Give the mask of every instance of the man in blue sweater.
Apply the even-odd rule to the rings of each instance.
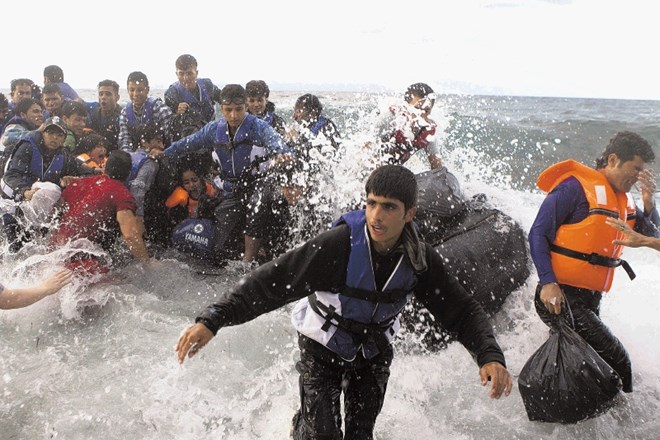
[[[539,283],[536,291],[535,306],[540,317],[548,325],[562,312],[564,303],[568,302],[575,321],[575,329],[621,377],[624,392],[632,392],[632,376],[630,360],[624,347],[599,318],[599,309],[602,294],[610,289],[615,268],[622,265],[632,279],[635,275],[628,264],[619,258],[623,247],[615,242],[623,238],[621,231],[610,227],[606,222],[609,217],[626,221],[629,227],[647,236],[657,236],[660,219],[654,203],[655,182],[652,171],[645,166],[654,160],[655,155],[649,143],[637,134],[625,131],[614,136],[593,169],[571,160],[555,164],[543,172],[537,180],[538,187],[549,193],[543,202],[529,234],[531,255],[539,275]],[[642,196],[643,209],[637,207],[629,192],[637,182]]]

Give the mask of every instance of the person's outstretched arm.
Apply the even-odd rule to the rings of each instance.
[[[623,221],[612,218],[607,218],[606,223],[612,227],[621,231],[626,236],[622,239],[617,239],[612,242],[615,244],[631,247],[648,247],[660,251],[660,238],[652,237],[641,234],[633,230]]]
[[[150,260],[147,249],[142,237],[137,217],[133,211],[128,210],[117,211],[116,217],[119,224],[122,235],[132,255],[139,261],[143,263],[148,263]]]
[[[52,275],[44,280],[37,286],[28,288],[10,288],[0,289],[0,309],[14,309],[28,306],[44,298],[57,292],[71,281],[72,273],[70,270],[62,270]]]

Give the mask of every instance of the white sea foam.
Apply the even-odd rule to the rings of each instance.
[[[295,332],[289,322],[290,305],[240,326],[225,329],[196,357],[178,366],[173,348],[182,330],[192,322],[197,313],[229,289],[242,277],[242,268],[233,266],[216,276],[200,276],[183,263],[167,259],[151,273],[130,265],[111,277],[98,280],[77,280],[61,293],[25,309],[0,312],[0,394],[0,437],[11,439],[63,438],[68,439],[288,439],[291,418],[299,404],[297,376],[294,366],[298,352]],[[550,438],[651,439],[660,437],[660,373],[656,365],[660,348],[660,294],[660,253],[647,249],[629,249],[624,254],[639,276],[633,282],[619,272],[612,290],[603,300],[601,316],[630,351],[634,371],[635,393],[623,396],[619,405],[598,418],[568,426],[528,422],[517,387],[508,398],[493,402],[480,384],[476,366],[464,348],[455,343],[439,353],[426,355],[397,352],[385,404],[376,426],[377,440],[436,439],[505,439]],[[491,204],[501,208],[529,231],[543,196],[536,192],[509,189],[511,178],[502,163],[489,158],[469,145],[446,152],[444,160],[458,177],[467,196],[485,192]],[[528,358],[547,338],[547,329],[536,315],[532,303],[537,273],[532,273],[527,284],[512,294],[492,322],[515,379]],[[345,139],[353,156],[335,166],[337,183],[327,188],[339,203],[333,209],[359,201],[368,161],[365,150],[358,148],[368,137],[369,127],[357,123]],[[59,267],[62,260],[76,249],[68,247],[51,253],[36,244],[12,257],[4,252],[0,278],[5,285],[27,286]],[[96,301],[100,307],[80,308],[82,297]],[[409,165],[418,170],[425,166],[417,159]],[[367,119],[369,111],[351,109]],[[436,119],[445,118],[438,108],[433,112]]]

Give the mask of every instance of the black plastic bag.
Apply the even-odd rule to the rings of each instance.
[[[519,390],[525,406],[529,420],[546,422],[573,423],[596,416],[611,406],[621,387],[621,382],[618,375],[595,351],[587,342],[574,331],[566,320],[558,317],[549,338],[530,358],[524,366],[518,379]]]

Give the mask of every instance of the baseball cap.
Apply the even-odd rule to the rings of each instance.
[[[244,104],[246,100],[246,92],[242,85],[236,84],[228,84],[221,90],[220,95],[220,103],[225,105],[234,104]]]
[[[44,123],[44,131],[48,129],[49,127],[53,126],[58,127],[66,136],[67,132],[67,127],[60,117],[56,116],[47,119]]]

